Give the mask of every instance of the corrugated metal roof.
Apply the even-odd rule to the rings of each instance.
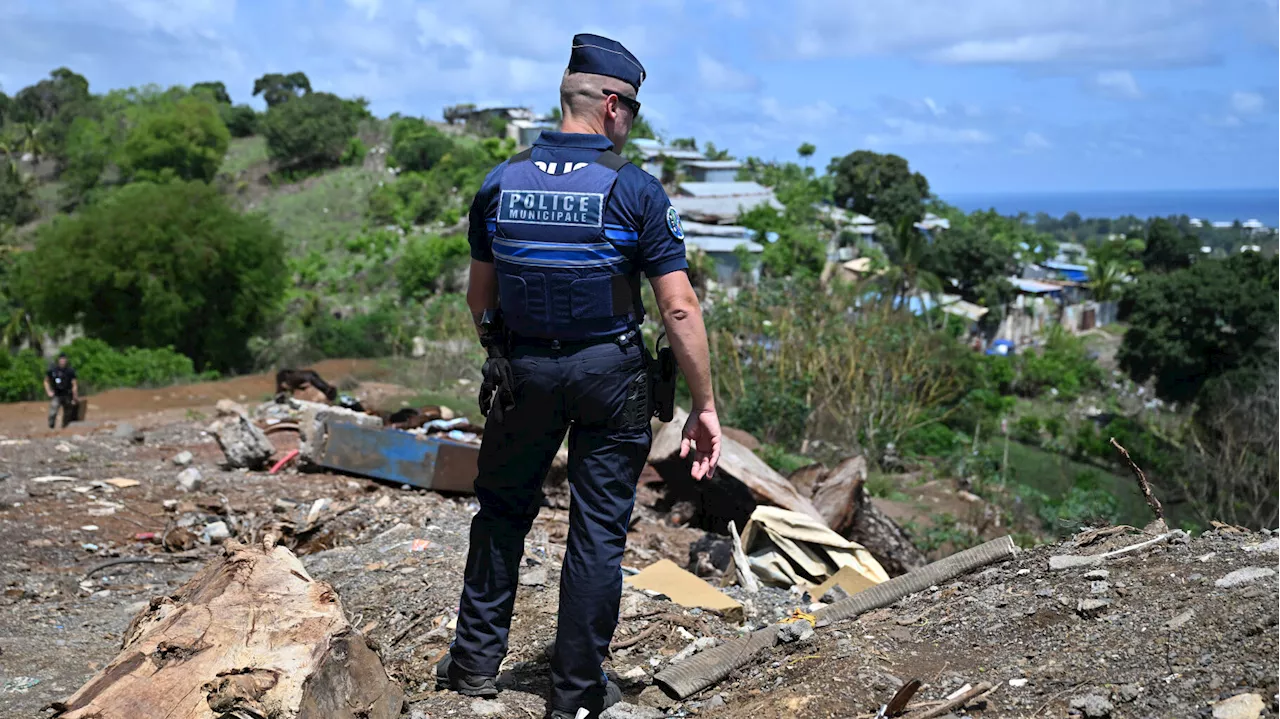
[[[1017,278],[1010,278],[1010,281],[1019,291],[1036,294],[1041,294],[1057,292],[1063,290],[1060,286],[1027,279]]]
[[[728,197],[750,195],[773,195],[771,190],[755,182],[688,182],[679,184],[679,191],[683,194],[695,197]]]
[[[685,242],[702,250],[709,253],[732,253],[739,245],[745,245],[750,253],[758,253],[763,251],[763,246],[758,243],[740,238],[697,236],[686,234]]]
[[[758,206],[768,204],[780,211],[786,208],[770,194],[722,197],[694,197],[677,195],[670,198],[672,204],[682,217],[697,221],[720,223],[725,221],[732,222],[737,218],[742,210],[750,210]]]
[[[1050,260],[1039,263],[1044,267],[1055,270],[1066,271],[1087,272],[1090,268],[1085,265],[1074,264]]]
[[[646,159],[655,159],[660,156],[664,156],[672,157],[678,160],[702,160],[706,157],[701,153],[695,150],[688,150],[671,148],[653,147],[643,147],[639,148]]]
[[[736,160],[699,160],[697,161],[690,161],[685,163],[686,166],[702,169],[710,170],[721,169],[739,169],[744,165]]]

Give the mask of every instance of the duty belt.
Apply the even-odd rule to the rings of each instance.
[[[614,343],[622,347],[628,346],[639,338],[639,330],[631,329],[616,335],[580,340],[564,340],[529,337],[512,335],[509,342],[513,346],[530,346],[554,349],[578,349],[605,343]]]

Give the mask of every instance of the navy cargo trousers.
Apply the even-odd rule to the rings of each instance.
[[[552,662],[553,708],[573,713],[581,706],[597,712],[605,689],[601,666],[617,624],[622,581],[621,563],[638,480],[651,444],[650,410],[644,348],[634,331],[627,340],[585,345],[516,345],[510,353],[516,405],[499,423],[490,417],[483,436],[475,488],[480,508],[471,525],[469,551],[452,658],[461,671],[482,676],[496,676],[506,649],[525,538],[542,502],[541,485],[567,431],[569,435],[568,478],[571,490],[567,547],[561,575],[557,635]]]

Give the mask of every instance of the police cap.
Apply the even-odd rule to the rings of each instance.
[[[621,44],[613,40],[593,34],[577,34],[574,38],[568,68],[570,73],[587,73],[613,77],[628,83],[638,91],[645,76],[645,71],[639,60]]]

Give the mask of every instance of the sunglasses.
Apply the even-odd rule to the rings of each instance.
[[[612,95],[616,95],[620,103],[629,108],[634,115],[638,115],[641,107],[641,103],[634,99],[612,90],[604,89],[603,94],[607,96]]]

